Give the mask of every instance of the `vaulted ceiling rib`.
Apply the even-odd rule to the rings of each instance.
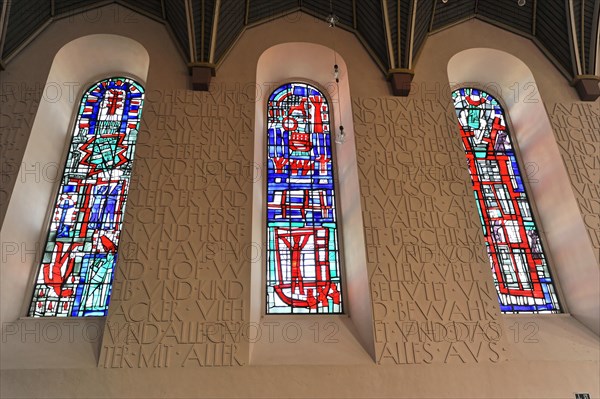
[[[594,0],[526,0],[524,6],[519,6],[517,0],[386,0],[333,0],[331,4],[339,20],[339,26],[356,34],[385,74],[394,69],[411,69],[429,34],[470,18],[479,18],[532,39],[570,80],[577,75],[595,73],[600,1]],[[324,20],[330,12],[330,1],[322,0],[9,0],[0,0],[1,8],[0,25],[2,41],[0,45],[0,61],[5,64],[53,19],[69,17],[111,3],[117,3],[164,23],[168,26],[190,64],[219,64],[241,34],[247,27],[300,10]]]

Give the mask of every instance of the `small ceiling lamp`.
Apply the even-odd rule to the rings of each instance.
[[[346,138],[346,136],[343,125],[340,125],[339,129],[336,134],[335,141],[338,144],[342,144],[345,142]]]
[[[329,24],[329,27],[334,28],[332,27],[336,27],[337,23],[339,22],[339,18],[332,12],[327,16],[326,20]]]

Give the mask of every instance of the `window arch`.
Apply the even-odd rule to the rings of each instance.
[[[49,230],[43,252],[28,315],[35,317],[50,316],[105,316],[107,312],[123,219],[143,101],[144,90],[140,84],[131,79],[120,77],[113,77],[96,82],[82,96],[61,182],[51,217]]]
[[[267,314],[280,313],[342,313],[340,259],[335,200],[333,159],[328,101],[322,92],[310,84],[296,82],[284,84],[272,92],[267,105],[267,231],[266,310]]]
[[[509,313],[534,312],[539,313],[559,313],[560,308],[555,290],[536,224],[528,198],[511,138],[502,107],[494,97],[484,91],[472,88],[462,88],[454,91],[452,95],[468,165],[491,266],[502,312]]]

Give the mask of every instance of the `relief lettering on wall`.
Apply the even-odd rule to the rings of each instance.
[[[100,366],[114,368],[233,366],[247,364],[247,315],[248,291],[243,284],[250,279],[247,266],[254,251],[250,241],[250,217],[249,206],[253,179],[256,173],[250,153],[254,110],[253,104],[237,96],[219,92],[200,93],[182,90],[149,91],[142,121],[143,129],[140,133],[138,150],[123,233],[123,250],[120,255],[100,359]]]
[[[565,164],[578,205],[597,257],[600,260],[600,233],[598,229],[600,222],[600,139],[598,133],[600,126],[600,106],[596,103],[588,103],[579,102],[566,104],[557,103],[548,106],[549,115],[558,146]]]
[[[353,101],[354,119],[371,291],[373,303],[377,360],[379,364],[397,364],[498,362],[502,357],[501,329],[498,320],[498,300],[487,261],[475,204],[470,193],[469,179],[455,117],[451,104],[415,98],[358,98]]]
[[[22,164],[22,159],[41,97],[49,101],[56,101],[58,94],[55,87],[49,87],[46,91],[41,83],[9,81],[3,80],[0,84],[0,128],[3,132],[0,136],[0,224],[1,226],[15,181],[19,180],[39,183],[42,180],[57,181],[58,165],[54,164]]]

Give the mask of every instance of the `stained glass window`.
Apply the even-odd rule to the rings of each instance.
[[[267,151],[268,156],[267,189],[267,313],[313,313],[342,313],[341,278],[335,202],[333,160],[328,102],[325,96],[315,87],[302,83],[289,83],[278,88],[271,95],[268,102],[268,136]]]
[[[143,88],[131,79],[117,77],[99,81],[86,91],[81,101],[77,118],[52,216],[48,235],[37,277],[29,313],[32,317],[53,316],[105,316],[107,312],[129,184],[143,101]]]
[[[468,88],[463,88],[453,92],[452,96],[459,121],[459,125],[487,249],[502,312],[509,313],[558,313],[560,308],[550,273],[547,259],[543,251],[538,229],[534,219],[509,131],[506,125],[504,111],[496,99],[484,91]]]

